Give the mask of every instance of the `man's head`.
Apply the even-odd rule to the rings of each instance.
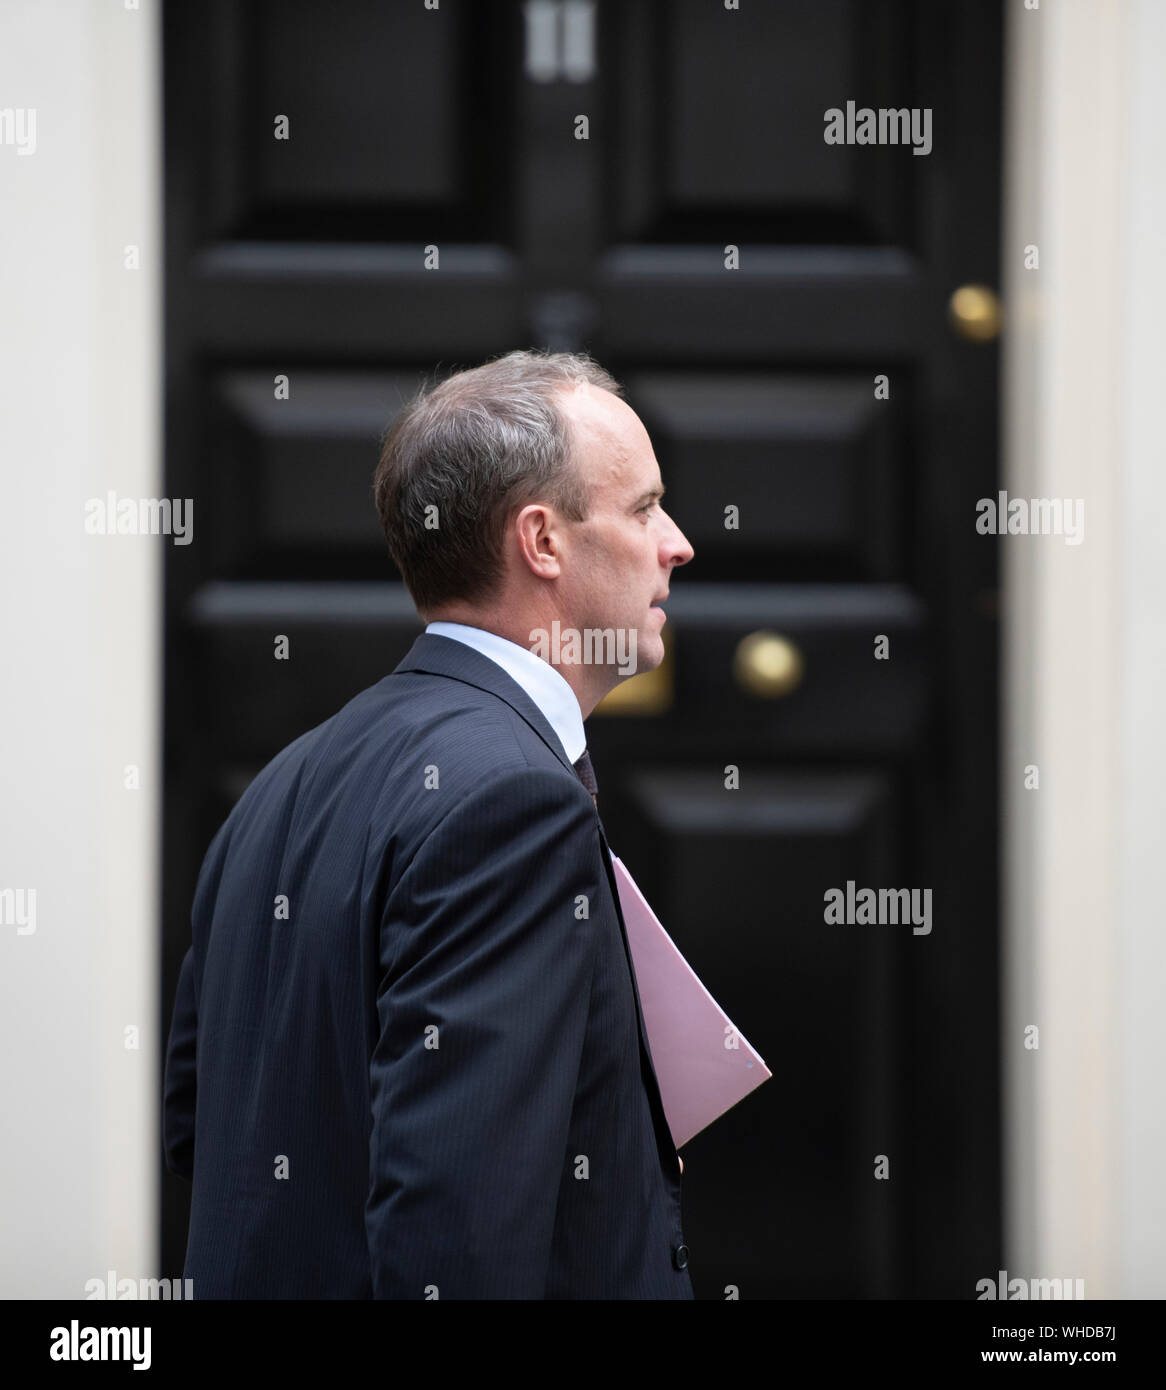
[[[514,352],[428,388],[407,404],[385,437],[373,489],[390,551],[424,621],[443,619],[485,628],[531,649],[535,633],[557,622],[562,631],[613,629],[634,634],[638,670],[651,669],[663,659],[663,612],[652,605],[666,595],[672,568],[692,558],[692,548],[659,504],[663,488],[649,437],[612,377],[585,355]],[[585,715],[621,677],[614,667],[592,668],[555,663],[579,698]]]

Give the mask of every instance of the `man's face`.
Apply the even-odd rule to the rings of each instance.
[[[563,393],[561,402],[573,433],[579,469],[590,490],[590,508],[585,521],[566,523],[567,550],[561,582],[561,607],[572,627],[635,630],[637,670],[656,669],[665,653],[661,634],[666,617],[659,603],[668,593],[672,569],[693,559],[694,549],[660,504],[663,488],[659,467],[648,434],[635,412],[617,396],[588,384]]]

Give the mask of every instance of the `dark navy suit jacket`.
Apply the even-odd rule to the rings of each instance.
[[[679,1166],[657,1088],[606,843],[596,809],[544,715],[516,682],[484,654],[450,638],[423,633],[395,671],[278,754],[249,787],[209,846],[198,883],[166,1057],[163,1136],[168,1169],[193,1181],[186,1269],[196,1298],[693,1298],[681,1225]]]

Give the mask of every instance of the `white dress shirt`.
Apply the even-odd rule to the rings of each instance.
[[[569,761],[573,764],[584,752],[586,744],[581,708],[571,687],[555,668],[528,649],[486,630],[456,623],[436,621],[427,625],[425,632],[461,641],[494,661],[523,689],[544,716],[558,737]]]

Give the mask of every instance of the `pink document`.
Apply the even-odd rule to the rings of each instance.
[[[672,942],[622,862],[613,853],[612,858],[650,1048],[664,1109],[675,1144],[678,1149],[772,1075],[759,1055],[740,1034]]]

